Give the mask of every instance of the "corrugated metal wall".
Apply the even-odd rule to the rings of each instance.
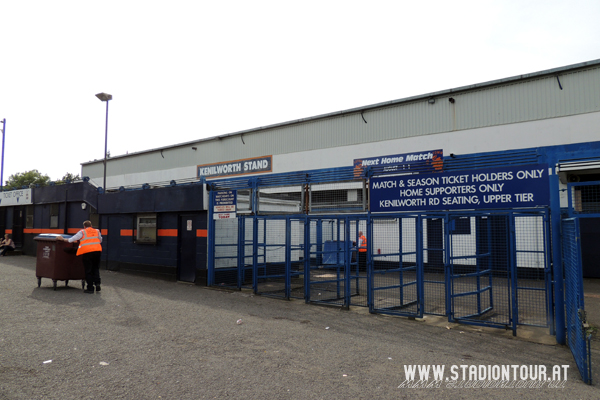
[[[385,107],[358,112],[336,115],[268,129],[249,132],[183,146],[164,149],[161,156],[161,151],[139,154],[110,160],[107,167],[109,176],[157,170],[162,170],[265,155],[281,154],[379,141],[522,122],[600,111],[600,67],[592,67],[587,69],[561,72],[560,84],[554,75],[465,91],[437,97],[434,104],[429,104],[426,98],[410,102],[401,102]],[[102,174],[102,163],[84,165],[84,175],[97,176]],[[449,102],[449,96],[455,99],[454,103]],[[196,151],[192,150],[192,146],[198,147]]]

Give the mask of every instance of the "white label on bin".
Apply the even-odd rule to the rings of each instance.
[[[49,258],[51,250],[52,249],[48,246],[46,246],[41,250],[43,250],[42,257],[45,258]]]

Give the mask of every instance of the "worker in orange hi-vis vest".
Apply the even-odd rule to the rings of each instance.
[[[92,223],[87,219],[83,224],[84,229],[80,230],[79,232],[68,239],[69,243],[80,241],[76,256],[82,255],[85,272],[85,277],[87,284],[87,288],[83,292],[94,294],[94,285],[97,292],[101,290],[101,282],[99,272],[99,267],[101,258],[102,246],[101,248],[102,237],[100,231],[92,227]],[[62,241],[66,240],[62,236],[58,236],[57,240]]]
[[[366,270],[367,245],[367,240],[362,231],[358,231],[358,243],[357,248],[358,246],[359,266],[359,271],[361,271],[365,272]]]

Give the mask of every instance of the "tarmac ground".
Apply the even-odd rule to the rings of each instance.
[[[589,323],[593,331],[592,340],[598,343],[597,345],[600,346],[600,279],[596,278],[584,278],[584,304],[586,312],[588,325]],[[592,346],[593,350],[594,346]]]
[[[102,270],[102,292],[83,294],[80,282],[59,283],[55,291],[50,279],[43,279],[38,288],[34,256],[0,257],[0,399],[211,399],[215,398],[276,399],[399,399],[407,398],[487,399],[600,399],[598,371],[594,371],[594,385],[588,385],[582,382],[569,348],[558,344],[546,329],[519,328],[517,338],[509,331],[448,323],[446,318],[427,317],[420,320],[371,314],[364,307],[353,307],[350,311],[254,295],[246,291],[227,291]],[[406,381],[412,366],[422,366],[422,372],[434,366],[445,369],[440,381],[429,379],[419,385]],[[597,282],[586,282],[586,306],[590,323],[599,325],[600,293],[587,292],[589,285],[600,288]],[[503,369],[514,372],[506,383],[488,378],[490,374]],[[592,361],[600,359],[598,340],[592,341]],[[474,387],[487,382],[491,387]]]

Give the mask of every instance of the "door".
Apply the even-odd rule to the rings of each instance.
[[[179,218],[179,235],[178,258],[178,280],[185,282],[189,282],[194,283],[196,279],[196,244],[197,240],[196,236],[197,222],[197,217],[194,215],[181,215]]]
[[[583,278],[600,278],[600,246],[597,245],[600,243],[600,218],[580,218],[579,222],[581,233],[581,251],[583,274]]]
[[[25,206],[17,206],[19,207],[14,207],[13,212],[12,237],[16,247],[23,247],[23,233],[25,213]]]
[[[6,212],[7,208],[5,207],[1,207],[0,210],[0,234],[2,237],[3,238],[5,233],[6,225]]]

